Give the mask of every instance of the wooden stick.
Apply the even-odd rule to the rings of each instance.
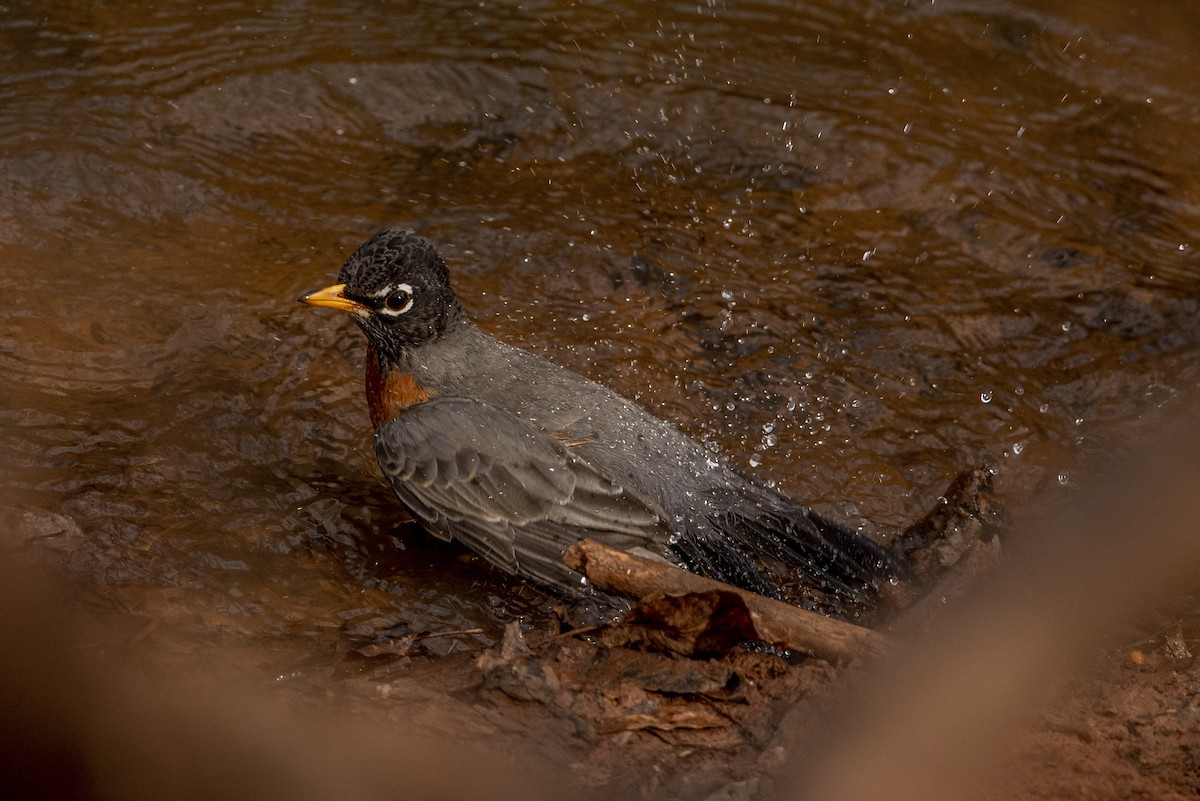
[[[673,565],[619,551],[591,540],[584,540],[570,547],[564,556],[566,565],[585,575],[592,584],[602,590],[637,599],[658,595],[677,595],[718,590],[737,594],[746,604],[756,629],[764,641],[835,662],[845,662],[854,657],[878,655],[887,651],[887,640],[881,634],[853,624],[827,617],[688,572]]]

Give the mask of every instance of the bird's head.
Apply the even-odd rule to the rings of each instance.
[[[448,271],[442,259],[428,240],[407,229],[391,228],[373,235],[353,253],[340,270],[337,284],[302,295],[298,300],[306,304],[339,309],[350,313],[380,357],[394,363],[402,353],[441,336],[452,325],[463,318],[462,308],[451,288]]]

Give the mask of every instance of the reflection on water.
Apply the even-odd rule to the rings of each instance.
[[[434,238],[448,255],[460,295],[487,331],[544,353],[645,403],[758,475],[881,536],[921,514],[958,470],[987,461],[1016,500],[1109,448],[1195,379],[1198,122],[1191,60],[1198,29],[1185,4],[1163,4],[1135,19],[1122,6],[823,3],[796,9],[773,3],[736,4],[333,4],[313,0],[263,6],[16,3],[0,22],[0,264],[5,280],[0,355],[4,500],[68,514],[85,532],[64,558],[109,604],[173,623],[201,640],[212,633],[293,643],[296,655],[338,649],[373,631],[485,629],[482,635],[430,640],[430,648],[469,649],[494,638],[503,620],[548,604],[454,550],[408,530],[376,473],[359,385],[361,342],[349,323],[299,309],[294,297],[332,276],[349,250],[378,227],[402,220]]]

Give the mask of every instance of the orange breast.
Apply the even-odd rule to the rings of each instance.
[[[374,349],[369,349],[367,357],[365,381],[367,398],[372,425],[376,428],[396,416],[408,407],[428,400],[433,393],[420,385],[412,375],[393,370],[384,376]]]

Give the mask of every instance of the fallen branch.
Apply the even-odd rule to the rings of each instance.
[[[745,603],[757,631],[763,641],[835,662],[844,662],[855,657],[881,654],[887,649],[887,640],[877,632],[836,619],[830,618],[691,573],[669,564],[629,554],[588,539],[570,547],[564,556],[564,563],[585,576],[598,589],[639,600],[657,595],[678,595],[719,591],[734,593]]]

